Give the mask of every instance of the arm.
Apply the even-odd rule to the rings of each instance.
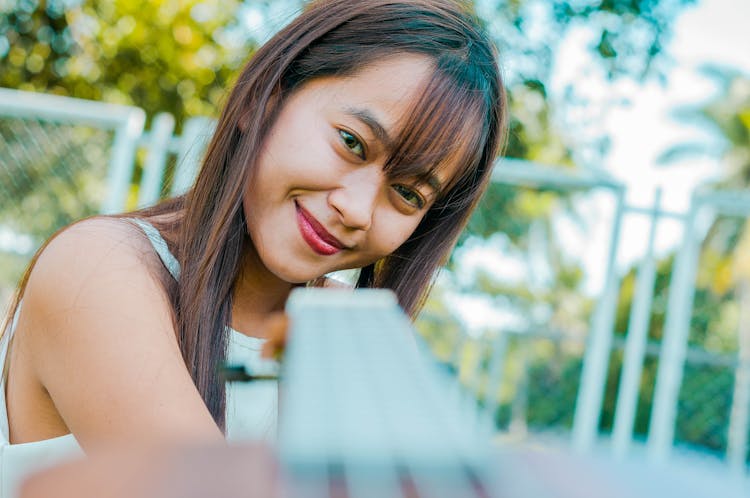
[[[171,308],[157,278],[160,263],[144,236],[127,222],[109,219],[91,219],[73,226],[56,237],[40,256],[29,280],[16,334],[24,335],[34,377],[48,394],[60,416],[84,449],[103,443],[213,442],[222,440],[222,435],[209,413],[191,379],[181,356],[171,318]]]

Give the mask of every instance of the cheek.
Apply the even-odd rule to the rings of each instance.
[[[399,247],[412,235],[420,220],[415,220],[399,217],[394,217],[379,223],[377,229],[372,231],[371,237],[377,247],[377,251],[384,256],[393,252]]]

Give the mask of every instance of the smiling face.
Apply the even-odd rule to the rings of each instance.
[[[446,163],[427,178],[395,178],[385,173],[384,166],[390,155],[406,111],[413,106],[432,70],[429,58],[413,55],[398,55],[368,66],[351,77],[315,79],[303,85],[288,97],[264,144],[252,182],[246,190],[243,203],[248,232],[256,249],[260,268],[255,271],[266,271],[285,282],[302,283],[335,270],[365,266],[391,253],[409,238],[438,194],[441,186],[449,182],[457,166]]]

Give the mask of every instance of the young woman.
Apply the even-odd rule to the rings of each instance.
[[[405,310],[414,317],[423,302],[436,269],[445,260],[488,181],[505,130],[505,98],[494,51],[478,23],[458,2],[447,0],[326,0],[314,2],[294,21],[258,50],[240,75],[226,103],[194,187],[186,194],[145,210],[116,217],[92,217],[60,231],[39,253],[22,282],[2,339],[7,413],[3,468],[24,467],[12,458],[39,460],[39,455],[116,443],[198,442],[220,440],[242,414],[228,408],[226,389],[217,367],[238,350],[258,350],[267,317],[282,308],[291,289],[300,285],[330,285],[324,275],[339,269],[361,268],[356,286],[393,288]]]

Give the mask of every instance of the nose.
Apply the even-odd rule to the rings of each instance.
[[[328,196],[328,202],[331,207],[338,215],[342,224],[349,228],[361,230],[367,230],[371,227],[374,210],[385,179],[381,167],[364,167],[348,174],[341,181],[339,187],[331,190]]]

